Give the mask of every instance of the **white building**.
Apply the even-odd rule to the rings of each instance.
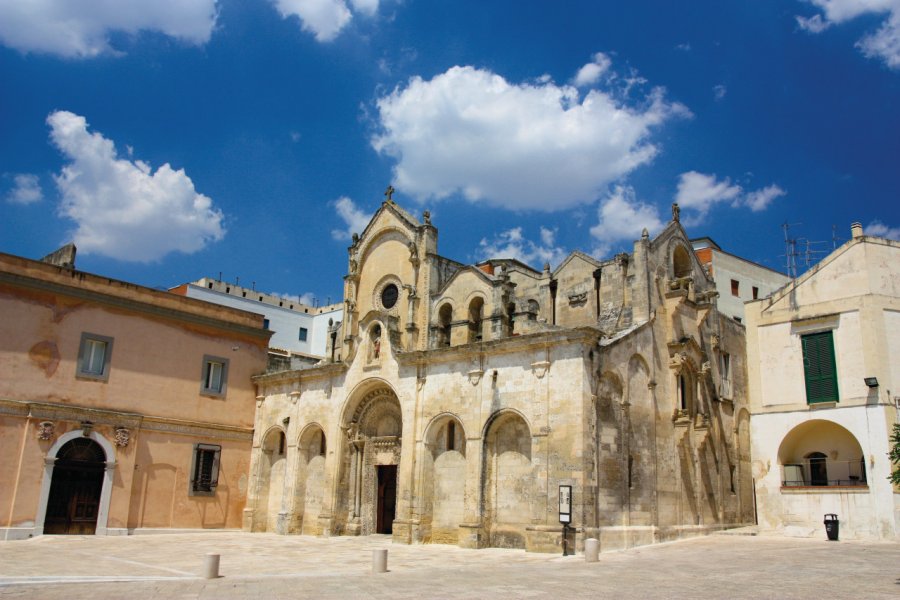
[[[752,453],[759,525],[764,529],[782,531],[790,535],[824,536],[824,514],[838,514],[842,539],[900,539],[900,493],[890,485],[889,434],[897,418],[900,384],[900,242],[863,236],[861,225],[854,223],[852,239],[796,280],[764,299],[746,304],[747,357],[751,414]]]
[[[325,357],[330,325],[333,329],[342,320],[343,310],[341,303],[315,307],[276,295],[268,294],[234,284],[210,278],[203,278],[197,281],[172,288],[170,292],[263,315],[267,326],[273,333],[269,345],[271,351],[304,362],[315,362]]]
[[[726,252],[709,236],[690,240],[695,252],[714,280],[719,293],[718,306],[721,313],[731,317],[741,323],[744,318],[744,302],[764,298],[790,281],[790,277],[772,269]]]

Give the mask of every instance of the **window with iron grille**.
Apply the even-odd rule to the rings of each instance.
[[[195,444],[194,451],[190,492],[191,496],[213,496],[218,483],[219,464],[222,446],[206,444]]]

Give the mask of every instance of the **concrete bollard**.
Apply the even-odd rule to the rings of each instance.
[[[598,539],[590,538],[585,540],[584,546],[585,562],[598,562],[600,546]]]
[[[204,566],[204,578],[211,579],[218,578],[219,576],[220,554],[208,553],[205,555]]]
[[[375,549],[373,552],[373,560],[372,569],[373,573],[382,573],[387,572],[387,567],[388,549]]]

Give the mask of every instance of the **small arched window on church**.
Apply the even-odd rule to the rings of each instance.
[[[469,329],[468,342],[470,343],[479,342],[483,340],[482,327],[483,310],[484,300],[480,297],[476,297],[471,302],[469,306],[468,325]]]
[[[319,435],[320,442],[319,445],[319,456],[325,456],[326,452],[326,440],[324,432],[320,430]]]
[[[438,315],[439,323],[438,338],[437,347],[449,347],[451,344],[451,333],[452,307],[449,303],[445,303],[440,307]]]
[[[678,409],[688,414],[692,409],[694,399],[693,380],[689,374],[685,372],[683,372],[678,375]]]
[[[539,314],[540,307],[538,302],[531,298],[528,302],[528,316],[529,320],[536,320]]]
[[[510,336],[514,335],[515,331],[515,316],[516,306],[514,302],[508,303],[506,308],[507,316],[507,335]]]
[[[675,247],[673,254],[673,274],[676,279],[690,276],[692,273],[692,269],[690,257],[686,248],[682,244]]]
[[[447,434],[446,447],[448,451],[455,450],[455,446],[456,430],[455,421],[452,420],[448,422],[447,429]]]
[[[281,431],[278,438],[278,455],[285,455],[286,443],[286,439],[285,432]]]

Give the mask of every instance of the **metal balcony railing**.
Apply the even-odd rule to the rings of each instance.
[[[832,486],[867,486],[867,482],[864,459],[841,461],[819,458],[806,458],[787,463],[782,466],[782,483],[783,487]]]

